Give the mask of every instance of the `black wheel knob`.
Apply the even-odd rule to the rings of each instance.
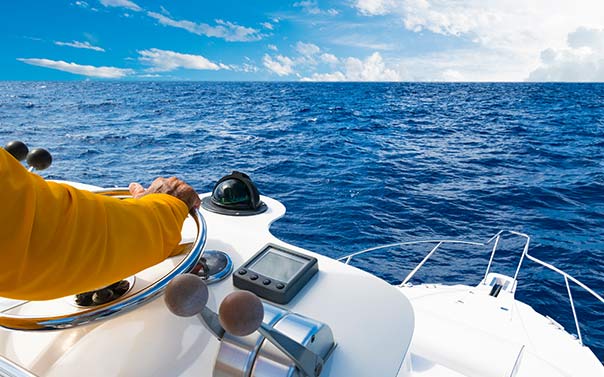
[[[51,165],[52,161],[52,157],[50,153],[46,149],[40,148],[35,148],[30,151],[27,155],[27,161],[28,165],[38,170],[43,170],[47,168]]]
[[[97,305],[101,305],[106,303],[115,299],[115,294],[112,289],[107,288],[103,288],[94,292],[92,296],[92,302]]]
[[[21,161],[25,159],[28,154],[29,150],[27,146],[23,142],[19,141],[12,141],[10,142],[3,148],[19,161]]]

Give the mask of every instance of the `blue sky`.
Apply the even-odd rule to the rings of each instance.
[[[604,81],[604,0],[535,0],[513,1],[475,0],[361,0],[243,1],[225,0],[218,2],[171,0],[85,0],[45,1],[24,0],[0,2],[0,41],[3,50],[0,59],[0,80],[263,80],[320,81]]]

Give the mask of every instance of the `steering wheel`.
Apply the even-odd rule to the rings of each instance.
[[[74,312],[50,317],[36,317],[6,314],[0,311],[0,326],[10,329],[27,331],[64,329],[86,324],[105,319],[130,311],[147,302],[163,292],[169,282],[175,277],[193,269],[202,255],[207,236],[207,229],[206,224],[199,210],[195,210],[191,215],[197,226],[197,234],[191,249],[177,266],[162,277],[143,289],[131,295],[127,295],[105,304]],[[115,188],[95,191],[96,193],[121,199],[131,197],[127,188]],[[29,301],[24,301],[20,306]]]

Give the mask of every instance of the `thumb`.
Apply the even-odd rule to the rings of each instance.
[[[145,191],[146,191],[142,185],[138,183],[132,182],[128,187],[131,194],[134,198],[140,198],[140,197],[145,195]]]

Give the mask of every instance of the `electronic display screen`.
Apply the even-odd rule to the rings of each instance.
[[[285,283],[289,282],[305,265],[307,261],[298,257],[280,252],[272,247],[267,249],[267,252],[262,255],[249,268],[260,274],[273,279],[281,281]]]

